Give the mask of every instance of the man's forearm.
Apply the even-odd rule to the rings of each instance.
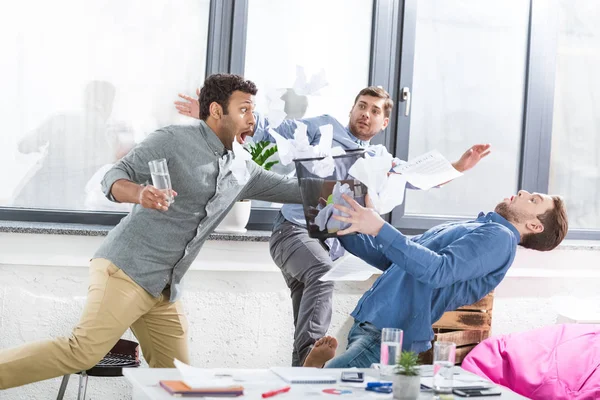
[[[140,204],[140,194],[144,187],[140,185],[128,180],[124,179],[120,179],[115,181],[111,188],[111,193],[115,200],[121,203],[127,203]]]

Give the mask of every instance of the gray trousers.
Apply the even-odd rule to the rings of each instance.
[[[310,238],[306,229],[286,221],[274,229],[270,242],[270,253],[275,263],[281,270],[287,285],[290,289],[293,308],[294,325],[295,329],[292,357],[292,366],[301,366],[316,341],[325,335],[330,325],[332,313],[332,298],[334,286],[334,282],[322,282],[318,279],[332,268],[332,262],[327,251],[317,239]]]

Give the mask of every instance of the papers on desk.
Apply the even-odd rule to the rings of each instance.
[[[346,253],[344,256],[334,262],[333,268],[330,270],[319,279],[321,281],[364,281],[370,278],[374,274],[381,274],[380,270],[368,264],[362,260],[350,254]]]
[[[277,375],[286,382],[292,384],[333,384],[337,382],[337,378],[330,374],[326,373],[324,369],[307,367],[272,367],[271,371]]]
[[[437,150],[433,150],[409,161],[401,164],[393,168],[394,172],[402,174],[409,183],[422,190],[427,190],[431,188],[442,184],[458,177],[463,174],[452,167],[450,162],[443,157]]]
[[[237,385],[230,373],[225,374],[215,370],[195,368],[175,359],[174,364],[179,371],[182,377],[182,381],[188,386],[195,389],[208,388],[223,388]]]
[[[473,374],[467,373],[461,373],[459,368],[455,367],[454,369],[453,384],[453,389],[484,388],[489,388],[497,386],[490,381]],[[433,387],[433,365],[423,365],[419,367],[421,379],[421,384],[426,387],[431,388]]]

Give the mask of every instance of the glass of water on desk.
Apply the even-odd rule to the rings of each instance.
[[[397,360],[401,353],[403,337],[403,332],[401,329],[393,328],[382,328],[380,360],[381,367],[381,376],[392,376]]]
[[[453,369],[455,362],[456,348],[456,344],[452,342],[446,342],[440,341],[434,343],[433,368],[433,387],[435,398],[440,400],[453,398],[452,394],[453,386]]]
[[[149,165],[152,181],[153,186],[165,193],[167,195],[168,205],[172,204],[174,201],[171,191],[172,190],[171,181],[169,173],[166,159],[161,159],[153,160],[148,163]]]

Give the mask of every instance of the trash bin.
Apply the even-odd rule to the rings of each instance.
[[[345,193],[351,196],[360,204],[364,206],[367,187],[359,181],[350,176],[348,172],[354,163],[360,158],[364,157],[364,150],[354,150],[342,155],[333,157],[333,172],[324,178],[318,171],[323,165],[325,157],[298,159],[294,160],[297,176],[301,191],[302,203],[308,231],[310,237],[324,240],[331,237],[336,237],[339,230],[344,229],[349,225],[334,219],[332,215],[341,213],[333,208],[334,202],[338,204],[342,202],[340,193]]]

